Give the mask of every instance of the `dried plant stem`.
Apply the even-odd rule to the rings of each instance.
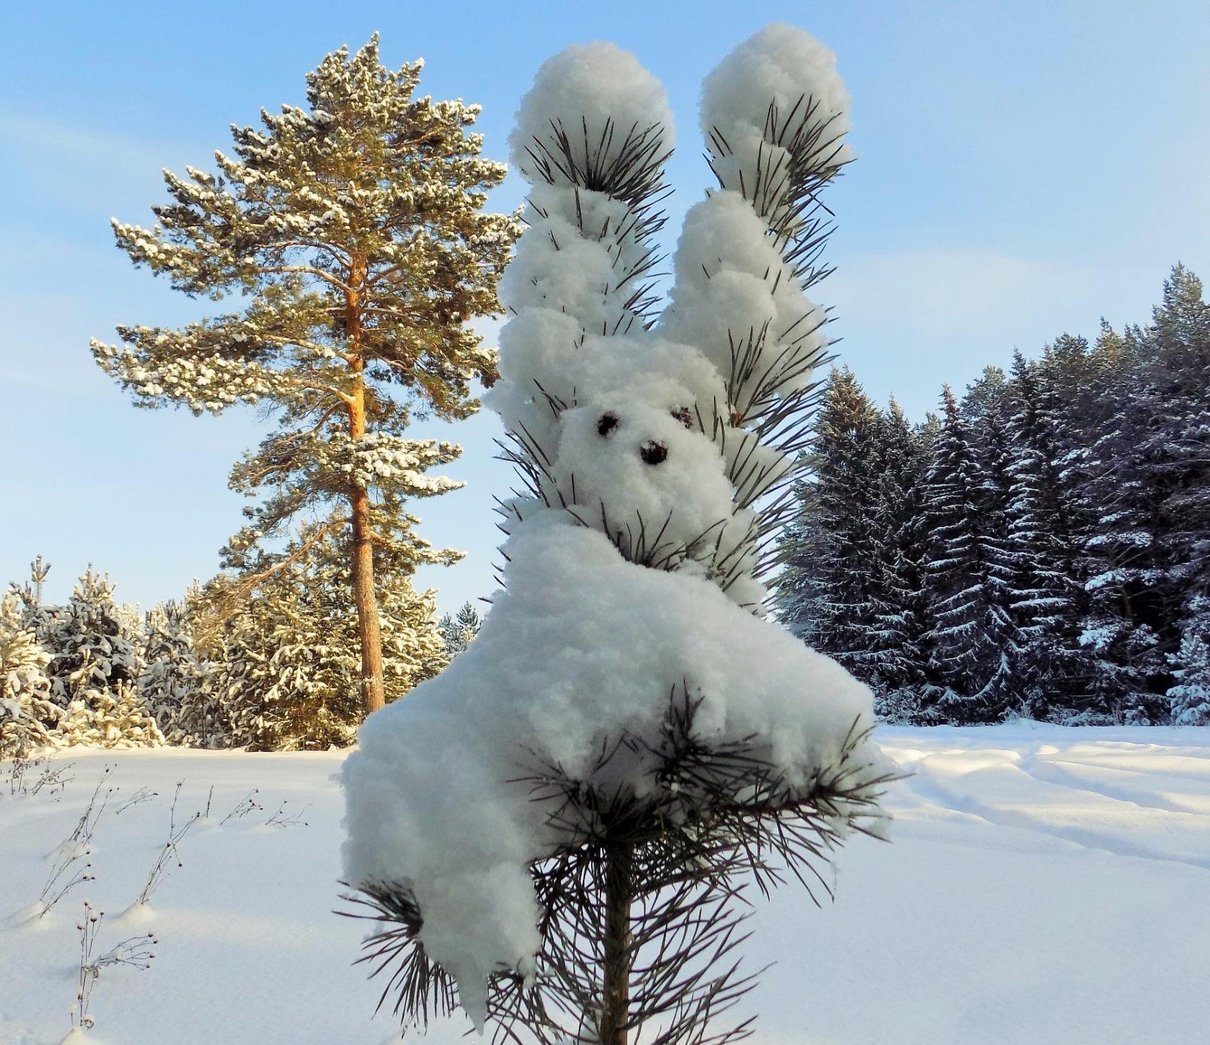
[[[183,783],[177,782],[170,812],[169,838],[158,853],[147,880],[136,902],[138,904],[147,904],[151,896],[168,872],[168,861],[170,856],[175,859],[178,867],[183,866],[177,846],[187,832],[201,818],[201,811],[196,812],[182,825],[178,828],[175,821],[175,811]]]
[[[89,901],[84,901],[84,917],[77,927],[80,932],[80,957],[76,1001],[71,1010],[72,1028],[86,1030],[95,1026],[95,1021],[89,1012],[93,990],[103,968],[122,965],[138,969],[148,969],[156,954],[152,949],[158,942],[154,934],[149,933],[124,939],[94,960],[93,953],[104,913],[93,909]]]

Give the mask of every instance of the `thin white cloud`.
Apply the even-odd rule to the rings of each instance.
[[[988,365],[1010,366],[1014,348],[1034,357],[1057,336],[1065,332],[1095,337],[1102,314],[1116,324],[1146,320],[1163,274],[1158,271],[1152,288],[1149,274],[1091,263],[1079,265],[1019,257],[977,247],[860,255],[839,258],[837,271],[817,291],[821,303],[834,306],[833,336],[839,337],[838,362],[850,365],[875,401],[884,402],[893,394],[912,417],[934,407],[943,382],[960,391]]]
[[[8,155],[40,159],[53,158],[75,162],[94,171],[99,169],[111,173],[123,172],[138,177],[145,177],[149,171],[158,172],[164,164],[167,156],[180,154],[183,150],[177,144],[166,141],[153,143],[134,139],[104,130],[67,125],[41,119],[14,116],[10,113],[0,113],[0,140],[6,141]]]
[[[1018,258],[975,248],[947,251],[929,251],[857,256],[842,260],[823,292],[841,315],[865,326],[893,329],[906,336],[940,338],[991,335],[1001,340],[1025,322],[1032,326],[1070,304],[1086,300],[1097,288],[1096,276],[1086,269],[1045,261]]]

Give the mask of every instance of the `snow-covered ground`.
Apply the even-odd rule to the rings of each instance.
[[[837,901],[818,911],[799,890],[786,888],[753,917],[748,952],[753,966],[775,961],[748,1002],[760,1015],[757,1041],[764,1045],[820,1043],[1162,1043],[1203,1041],[1210,1022],[1210,729],[1067,729],[1022,724],[981,729],[881,729],[880,740],[915,775],[893,787],[888,803],[897,818],[891,846],[860,838],[838,855]],[[82,900],[103,911],[94,958],[125,937],[153,932],[158,940],[150,969],[106,966],[93,987],[89,1041],[143,1045],[221,1043],[228,1045],[378,1043],[398,1040],[389,1014],[371,1018],[380,989],[352,964],[364,926],[336,916],[342,798],[333,778],[345,753],[258,755],[170,750],[123,752],[71,750],[55,760],[74,763],[62,794],[13,797],[0,790],[0,1041],[6,1045],[53,1045],[67,1034],[78,981]],[[72,890],[41,919],[29,917],[61,846],[80,820],[105,766],[114,766],[103,788],[116,787],[92,832],[90,881]],[[129,912],[168,836],[171,796],[180,780],[176,824],[211,806],[178,843],[183,866],[172,864],[145,908]],[[432,1030],[426,1041],[449,1045],[467,1028],[462,1024]],[[259,809],[219,822],[252,792]],[[267,825],[284,799],[282,818],[300,817],[298,824]],[[144,786],[159,794],[120,810]]]

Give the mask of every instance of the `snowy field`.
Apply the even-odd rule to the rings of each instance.
[[[859,838],[838,857],[836,902],[818,911],[800,891],[786,888],[751,920],[750,964],[774,963],[748,1002],[760,1015],[756,1041],[764,1045],[820,1043],[1162,1043],[1204,1041],[1210,1021],[1210,729],[1077,729],[1015,725],[980,729],[881,729],[880,740],[914,776],[894,786],[888,803],[896,818],[892,846]],[[96,1024],[81,1040],[128,1045],[223,1043],[227,1045],[377,1043],[398,1041],[389,1015],[371,1018],[379,990],[352,964],[364,926],[336,916],[342,799],[333,777],[345,753],[253,755],[172,750],[117,752],[77,749],[57,756],[72,778],[62,793],[12,796],[6,781],[0,796],[0,1041],[6,1045],[53,1045],[68,1035],[78,980],[82,900],[102,911],[93,959],[126,937],[154,932],[157,940],[149,970],[107,965],[94,983],[89,1012]],[[66,865],[56,890],[89,861],[94,879],[72,889],[40,919],[34,906],[84,812],[106,765],[112,767],[93,809],[115,788],[91,825],[90,857]],[[183,867],[172,861],[145,906],[133,906],[169,834],[171,798],[180,781],[176,828],[209,807],[177,844]],[[425,1040],[443,1045],[460,1040],[465,1025],[434,1028]]]

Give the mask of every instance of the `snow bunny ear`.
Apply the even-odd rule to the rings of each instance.
[[[662,337],[694,345],[722,374],[726,391],[707,428],[726,461],[738,509],[761,505],[760,523],[752,532],[751,574],[758,579],[777,565],[772,551],[809,438],[810,412],[822,385],[814,374],[827,359],[826,312],[806,298],[805,290],[828,272],[817,263],[831,228],[829,211],[818,202],[817,194],[853,155],[842,139],[848,128],[849,97],[836,73],[834,54],[805,32],[782,24],[763,29],[729,54],[704,82],[700,119],[719,188],[687,213],[674,264],[676,282],[657,328]]]
[[[501,380],[484,399],[501,416],[509,435],[504,455],[516,464],[537,503],[548,502],[554,491],[540,490],[542,465],[558,439],[558,415],[583,397],[584,339],[625,335],[647,327],[655,308],[651,276],[662,257],[651,238],[664,221],[656,206],[663,192],[663,164],[673,145],[672,121],[662,86],[629,54],[607,43],[572,47],[546,61],[523,99],[509,143],[513,165],[533,186],[527,205],[528,236],[523,237],[500,285],[500,301],[513,317],[501,333]],[[505,529],[519,515],[510,508],[505,514]],[[512,503],[524,513],[523,500]]]
[[[569,48],[547,60],[539,70],[533,86],[522,100],[515,129],[509,137],[511,163],[533,184],[575,185],[634,203],[641,202],[674,146],[673,120],[662,85],[642,67],[635,56],[611,44],[598,42]]]
[[[741,192],[771,224],[781,223],[801,192],[803,178],[813,173],[829,176],[855,156],[844,138],[849,129],[850,98],[837,72],[835,54],[807,32],[781,23],[763,28],[729,54],[704,81],[700,113],[701,129],[709,145],[711,165],[722,187]]]

